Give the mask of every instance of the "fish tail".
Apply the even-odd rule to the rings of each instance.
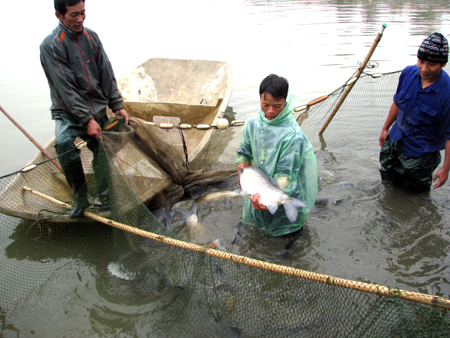
[[[284,204],[284,207],[286,215],[291,223],[293,223],[297,220],[298,214],[298,210],[296,206],[291,202],[292,203]]]
[[[302,201],[298,199],[291,197],[290,200],[293,205],[298,209],[298,208],[303,207],[308,208],[310,210],[311,208],[306,204]]]

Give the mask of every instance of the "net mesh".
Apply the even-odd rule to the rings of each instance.
[[[99,160],[103,169],[102,177],[108,181],[110,210],[102,210],[90,161],[83,161],[91,205],[82,219],[72,220],[67,216],[72,204],[72,194],[61,172],[49,161],[43,161],[33,169],[17,172],[0,179],[1,231],[0,239],[2,272],[0,276],[0,333],[4,336],[78,336],[129,337],[334,337],[439,337],[450,336],[450,301],[444,298],[328,276],[259,261],[182,241],[162,224],[135,193],[117,165],[118,150],[108,149],[100,142]],[[363,147],[367,139],[378,134],[392,100],[399,73],[391,73],[379,78],[362,76],[324,133],[326,140],[316,134],[345,90],[345,86],[331,93],[327,99],[309,108],[308,117],[301,125],[316,149]],[[355,133],[342,135],[341,129],[351,118]],[[232,165],[234,159],[231,153],[220,159]],[[370,111],[370,119],[363,118],[361,111]],[[14,216],[12,210],[20,213],[20,217]]]
[[[346,84],[329,94],[325,100],[310,106],[306,113],[301,113],[297,117],[298,123],[307,115],[301,126],[316,151],[321,150],[350,149],[354,151],[356,147],[363,147],[374,139],[378,137],[392,102],[398,80],[401,71],[381,75],[381,77],[375,77],[369,74],[363,74],[354,85],[348,95],[338,109],[328,126],[323,131],[322,128],[330,115],[334,110],[347,88]],[[350,123],[352,127],[352,133],[344,133]],[[318,135],[321,130],[322,134]]]

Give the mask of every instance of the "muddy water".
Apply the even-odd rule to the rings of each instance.
[[[152,57],[228,60],[233,65],[234,85],[230,103],[236,118],[245,119],[256,113],[258,105],[258,87],[261,80],[271,72],[289,78],[291,90],[305,103],[334,90],[350,77],[364,58],[382,24],[387,23],[388,27],[372,59],[377,61],[380,72],[395,71],[415,62],[417,47],[428,34],[439,30],[449,38],[450,7],[447,1],[346,1],[264,1],[250,0],[208,1],[204,0],[152,2],[138,0],[128,4],[118,1],[109,1],[107,11],[102,3],[86,2],[86,25],[99,33],[118,78],[137,65]],[[368,140],[364,148],[333,151],[325,149],[317,151],[320,184],[319,195],[329,201],[314,208],[305,225],[305,230],[288,257],[275,255],[287,242],[287,238],[269,238],[250,228],[242,227],[234,245],[231,240],[242,211],[242,197],[234,197],[226,204],[225,199],[199,204],[199,229],[188,232],[179,216],[173,219],[175,233],[203,245],[218,238],[225,251],[331,275],[449,297],[450,283],[448,185],[425,195],[412,195],[404,191],[383,186],[379,181],[377,140]],[[98,241],[87,239],[75,247],[71,256],[60,252],[45,253],[45,248],[30,242],[25,237],[26,228],[19,226],[14,233],[5,234],[9,244],[0,252],[0,260],[18,259],[32,266],[50,259],[60,262],[77,258],[79,267],[76,273],[60,274],[55,285],[50,278],[38,299],[46,299],[46,306],[37,317],[24,310],[25,326],[18,329],[25,335],[81,336],[83,332],[97,332],[95,326],[106,335],[120,332],[120,321],[140,311],[141,297],[129,295],[126,305],[109,303],[89,286],[105,284],[111,277],[106,274],[107,262],[98,262]],[[15,31],[3,39],[4,52],[0,56],[0,103],[39,143],[44,144],[54,133],[49,110],[50,102],[47,83],[40,67],[38,47],[42,40],[57,24],[51,2],[43,6],[31,1],[24,12],[21,3],[12,2],[12,13],[21,13],[20,17],[4,18],[0,24],[2,31]],[[22,168],[37,150],[4,116],[0,116],[1,135],[0,175]],[[140,336],[146,336],[146,327],[124,328],[122,332],[138,332]],[[122,299],[121,289],[111,288],[110,296]],[[4,335],[14,336],[14,329],[2,327]],[[232,180],[223,189],[237,189],[237,182]],[[26,37],[26,43],[17,43],[17,37]],[[62,303],[67,312],[57,312]],[[42,307],[39,302],[29,306]]]

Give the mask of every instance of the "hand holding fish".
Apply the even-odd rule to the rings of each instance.
[[[310,209],[310,207],[300,200],[288,196],[275,180],[261,169],[253,166],[248,166],[244,168],[240,167],[237,168],[240,174],[240,183],[242,190],[241,194],[252,196],[252,203],[254,208],[258,210],[266,210],[261,207],[266,207],[269,212],[274,215],[280,205],[283,205],[288,219],[292,223],[296,221],[298,216],[298,208],[305,208]]]
[[[268,210],[268,209],[265,205],[261,203],[261,197],[259,193],[256,193],[252,195],[252,204],[254,209],[257,210]]]

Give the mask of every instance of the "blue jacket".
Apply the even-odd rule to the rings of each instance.
[[[440,76],[436,82],[426,88],[422,89],[420,74],[416,65],[406,67],[402,72],[394,99],[395,104],[398,106],[399,110],[396,121],[392,127],[389,135],[391,140],[392,144],[401,139],[403,140],[404,150],[404,155],[408,157],[420,157],[430,153],[444,149],[445,145],[446,139],[450,139],[450,78],[446,72],[442,70]]]
[[[58,26],[43,41],[40,46],[40,53],[41,63],[49,84],[52,102],[51,110],[53,118],[57,118],[60,114],[68,112],[83,126],[91,119],[100,120],[106,113],[107,105],[113,112],[123,107],[123,100],[118,88],[112,67],[97,34],[86,27],[81,33],[77,33],[67,28],[61,21]]]

